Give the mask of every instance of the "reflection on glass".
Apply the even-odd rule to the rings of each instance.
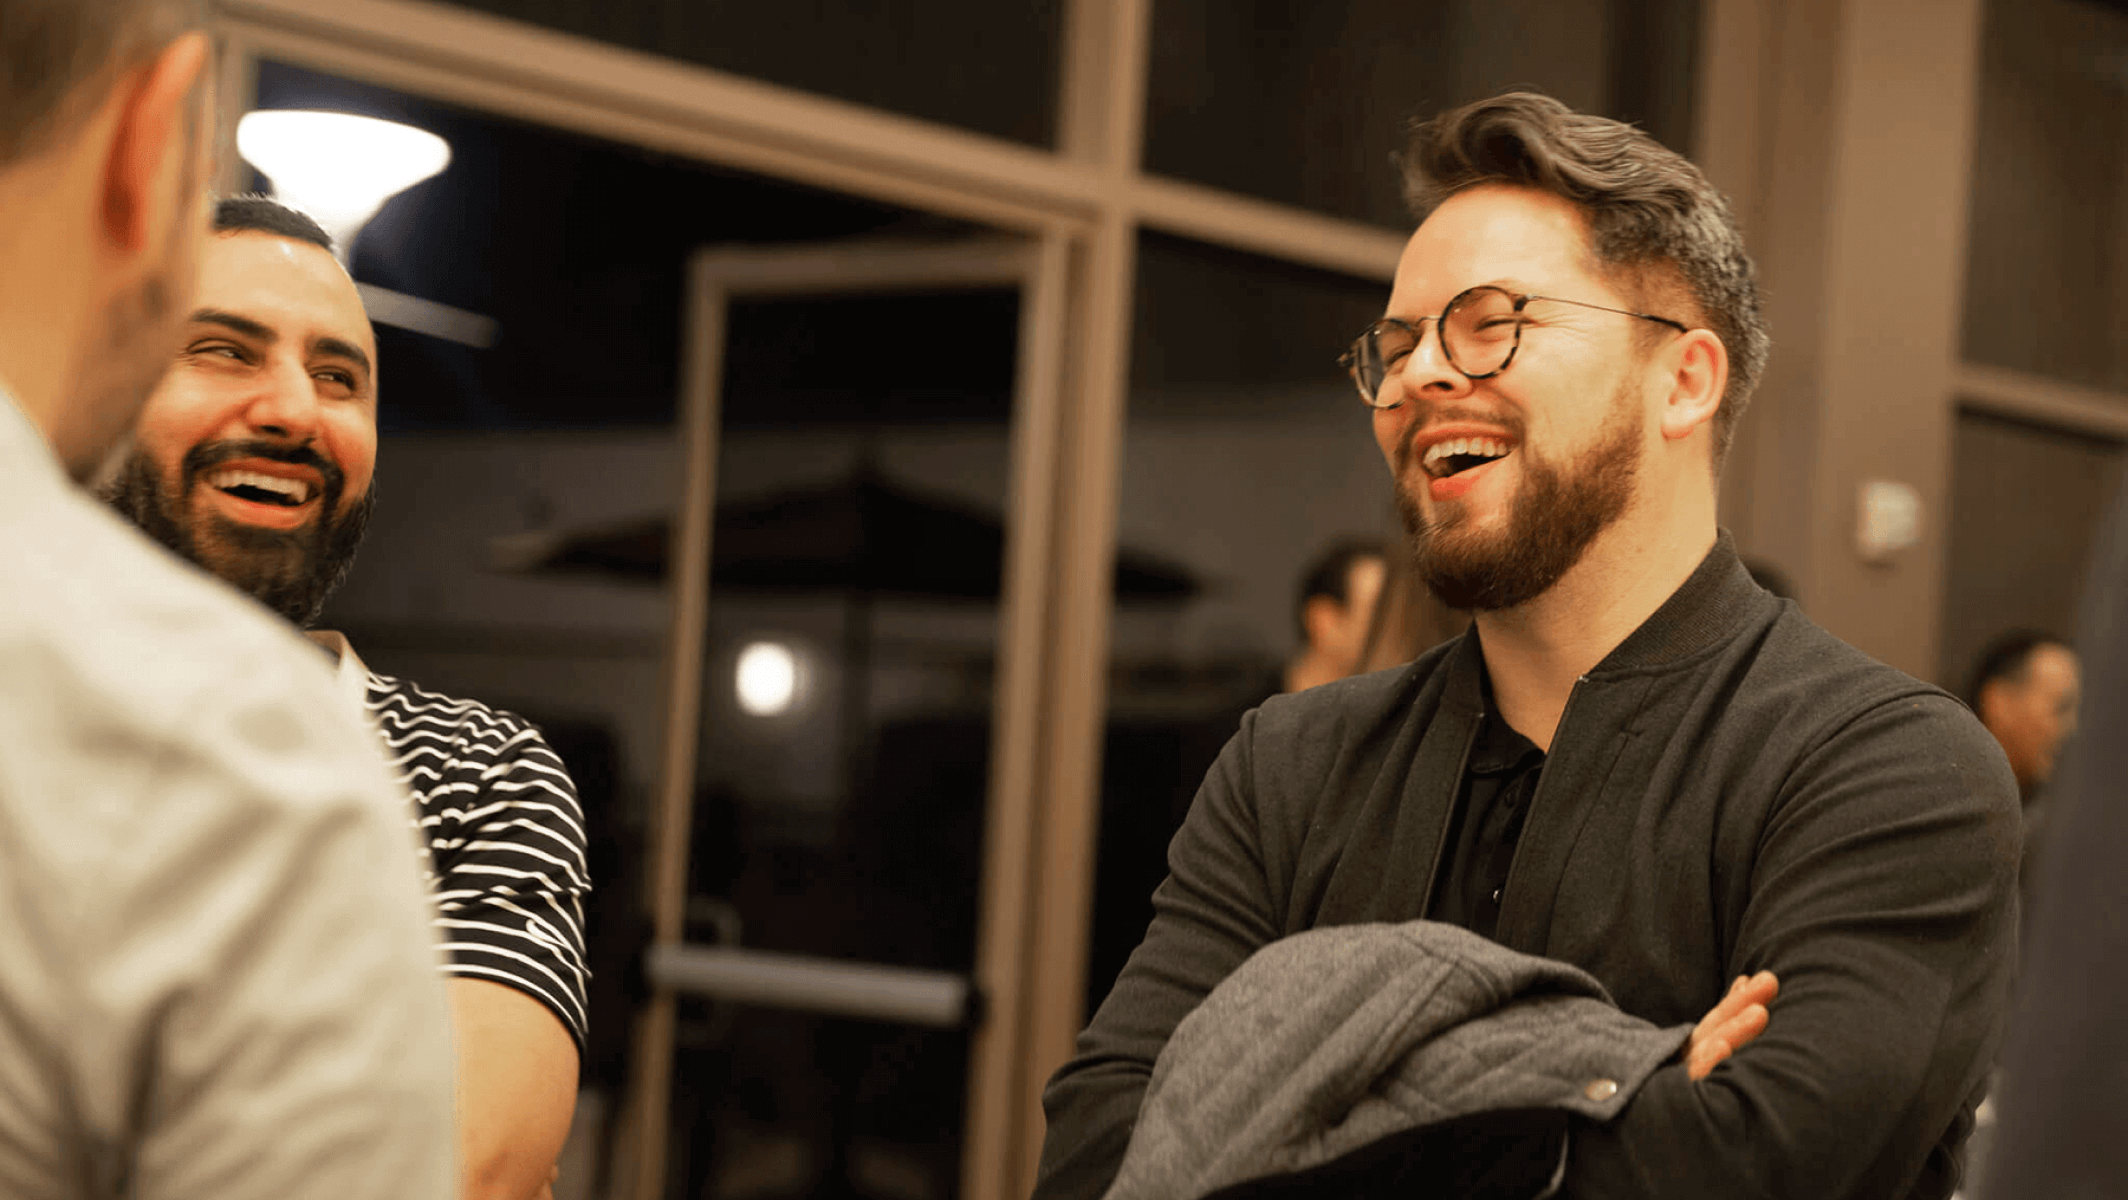
[[[1407,120],[1506,90],[1534,87],[1579,109],[1637,122],[1660,141],[1689,152],[1700,7],[1698,0],[1450,0],[1423,4],[1384,0],[1155,0],[1144,163],[1148,171],[1388,227],[1408,225],[1393,153],[1401,149]]]
[[[380,498],[360,564],[328,615],[375,667],[518,711],[542,726],[579,783],[595,886],[587,902],[592,1015],[571,1162],[614,1165],[611,1119],[626,1091],[643,968],[647,803],[661,768],[671,515],[687,466],[675,425],[687,257],[698,247],[963,234],[950,222],[585,139],[273,63],[260,64],[258,102],[407,120],[451,140],[451,169],[388,202],[353,247],[357,280],[493,316],[500,335],[486,348],[380,327]],[[687,937],[696,942],[967,973],[972,968],[1018,309],[1013,293],[739,302],[730,314]],[[689,999],[674,1048],[670,1171],[676,1195],[950,1194],[958,1182],[967,1034]]]
[[[973,970],[1003,551],[1017,295],[991,291],[733,302],[722,417],[696,811],[692,942],[733,936],[746,948],[963,974]],[[957,1186],[969,1042],[966,1031],[690,1001],[682,1009],[688,1037],[675,1104],[675,1174],[694,1195],[874,1195],[891,1178],[899,1195],[946,1196]]]
[[[1165,874],[1165,848],[1207,769],[1245,711],[1281,687],[1283,668],[1300,641],[1297,591],[1311,562],[1343,538],[1387,539],[1394,527],[1387,472],[1338,355],[1382,311],[1388,287],[1159,234],[1140,238],[1132,375],[1120,483],[1118,543],[1127,555],[1158,557],[1192,582],[1184,594],[1116,596],[1088,991],[1089,1013],[1105,994],[1151,918],[1149,895]]]

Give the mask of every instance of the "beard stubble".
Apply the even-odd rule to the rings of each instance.
[[[104,500],[161,545],[266,605],[299,628],[311,628],[327,601],[349,574],[375,503],[374,478],[360,499],[341,512],[343,474],[308,450],[264,442],[202,443],[187,454],[173,484],[137,449],[101,493]],[[193,503],[207,472],[220,463],[243,457],[302,461],[319,469],[325,480],[318,521],[309,527],[285,531],[247,526],[195,511]]]
[[[1595,537],[1617,520],[1630,502],[1641,456],[1641,434],[1628,384],[1622,381],[1609,398],[1609,416],[1595,444],[1563,466],[1537,460],[1518,447],[1522,485],[1511,498],[1503,527],[1491,533],[1470,529],[1461,509],[1451,509],[1444,520],[1430,523],[1408,481],[1415,477],[1423,487],[1430,477],[1400,469],[1395,495],[1415,570],[1431,591],[1448,607],[1473,611],[1499,611],[1521,606],[1544,594],[1578,563]],[[1409,463],[1409,450],[1399,456],[1400,468]]]

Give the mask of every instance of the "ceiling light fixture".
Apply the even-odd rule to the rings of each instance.
[[[345,113],[293,110],[260,110],[247,113],[239,122],[236,141],[240,156],[270,179],[275,197],[315,218],[333,238],[336,253],[343,263],[348,261],[353,240],[363,225],[394,195],[441,172],[451,162],[450,144],[433,133],[400,123]]]

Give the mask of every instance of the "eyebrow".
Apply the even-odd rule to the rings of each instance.
[[[279,336],[276,330],[252,318],[224,310],[203,307],[192,314],[192,322],[219,325],[243,336],[268,344],[278,341]],[[313,340],[310,347],[313,352],[344,358],[357,364],[365,375],[374,374],[369,356],[359,347],[339,337],[325,336]]]

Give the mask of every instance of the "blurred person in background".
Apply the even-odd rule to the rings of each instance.
[[[124,439],[178,342],[205,237],[205,188],[213,167],[212,73],[201,5],[187,0],[0,0],[0,555],[0,1050],[0,1192],[14,1200],[75,1197],[437,1200],[454,1194],[449,1027],[423,895],[391,784],[360,724],[340,705],[317,652],[267,613],[158,549],[80,488]]]
[[[1357,674],[1407,665],[1422,652],[1464,632],[1470,625],[1470,612],[1447,607],[1418,576],[1408,554],[1391,555],[1385,580],[1363,644]]]
[[[2066,747],[2043,859],[2026,889],[2033,898],[2017,1013],[2003,1060],[2001,1084],[1990,1097],[1998,1122],[1975,1200],[2109,1200],[2128,1191],[2128,1140],[2121,1136],[2119,1098],[2128,1075],[2128,1023],[2121,1019],[2121,998],[2128,977],[2128,873],[2120,868],[2128,845],[2128,803],[2120,782],[2128,777],[2128,740],[2110,735],[2128,728],[2128,493],[2121,494],[2098,546],[2080,613],[2078,639],[2091,674],[2080,698],[2080,727],[2099,735],[2075,738]]]
[[[1986,645],[1976,661],[1965,694],[1968,704],[2005,751],[2027,810],[2035,806],[2054,773],[2055,764],[2064,741],[2074,732],[2081,687],[2079,664],[2075,652],[2062,640],[2038,631],[2020,630],[2001,635]]]
[[[135,447],[107,489],[113,506],[170,550],[253,596],[295,629],[308,629],[351,566],[374,501],[378,379],[374,337],[360,295],[332,253],[330,237],[309,217],[260,196],[220,200],[179,351],[142,411]],[[523,1200],[547,1188],[571,1119],[584,1034],[586,984],[582,900],[589,887],[583,817],[571,778],[537,729],[515,715],[369,671],[341,633],[312,630],[309,636],[333,663],[347,710],[367,716],[411,798],[400,805],[423,844],[456,1037],[460,1148],[466,1200]]]
[[[1965,693],[1967,702],[2002,748],[2017,781],[2024,813],[2024,837],[2020,875],[2025,917],[2029,918],[2053,806],[2045,798],[2063,744],[2075,732],[2081,689],[2079,662],[2074,651],[2059,639],[2038,631],[2018,630],[1998,636],[1983,649],[1976,662]]]
[[[1665,1059],[1591,1080],[1559,1062],[1558,1122],[1526,1150],[1546,1195],[1929,1199],[1949,1196],[2000,1034],[2015,956],[2016,785],[1998,747],[1959,701],[1842,643],[1756,584],[1714,519],[1720,464],[1769,351],[1754,270],[1726,202],[1695,166],[1629,126],[1519,93],[1444,113],[1416,129],[1405,167],[1421,222],[1403,254],[1386,311],[1346,356],[1399,494],[1414,572],[1445,606],[1474,613],[1472,628],[1409,665],[1271,699],[1241,722],[1174,838],[1150,929],[1043,1097],[1049,1123],[1036,1196],[1100,1197],[1144,1156],[1142,1138],[1205,1096],[1148,1106],[1149,1086],[1246,1086],[1231,1061],[1175,1066],[1164,1057],[1180,1026],[1265,952],[1331,926],[1389,929],[1401,940],[1533,956],[1587,974],[1629,1019],[1676,1034]],[[1365,1062],[1322,1061],[1345,1042],[1287,1043],[1349,1014],[1264,1012],[1236,1056],[1269,1041],[1310,1070],[1264,1081],[1342,1080],[1350,1087],[1304,1115],[1298,1139],[1267,1147],[1216,1140],[1267,1127],[1256,1113],[1160,1146],[1215,1144],[1221,1167],[1262,1154],[1257,1195],[1301,1194],[1287,1149],[1326,1145],[1319,1122],[1404,1092],[1361,1071],[1385,1069],[1378,1039],[1354,1042]],[[1526,1076],[1586,1049],[1562,1026],[1511,1056]],[[1425,1164],[1363,1150],[1331,1166],[1404,1182]],[[1451,1176],[1509,1143],[1471,1135],[1442,1167]],[[1367,962],[1341,957],[1308,1002],[1345,993],[1327,985]],[[1401,1111],[1422,1129],[1447,1113],[1424,1096]]]
[[[1301,578],[1294,614],[1302,645],[1284,668],[1281,691],[1295,693],[1357,672],[1386,576],[1387,552],[1381,542],[1350,538],[1329,546],[1313,559]]]

